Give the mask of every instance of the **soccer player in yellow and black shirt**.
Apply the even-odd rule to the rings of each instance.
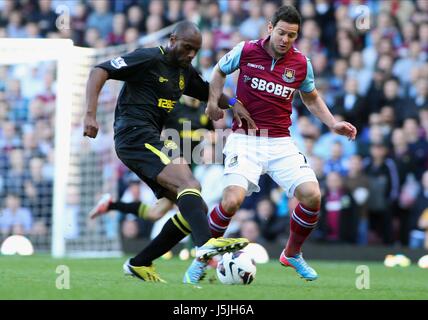
[[[84,135],[95,139],[99,127],[96,119],[97,101],[101,90],[107,80],[112,79],[125,81],[120,93],[115,112],[114,135],[115,149],[118,156],[124,164],[150,186],[158,198],[165,197],[177,203],[180,213],[167,222],[159,235],[139,254],[125,263],[124,268],[126,272],[146,281],[162,281],[154,269],[152,261],[171,249],[186,234],[191,232],[196,246],[196,258],[185,274],[184,281],[188,283],[197,283],[204,273],[207,260],[214,255],[229,251],[234,251],[248,244],[247,239],[212,239],[206,217],[207,209],[200,193],[200,185],[193,176],[187,163],[180,155],[170,158],[163,152],[164,144],[160,137],[167,115],[175,106],[181,95],[185,94],[203,101],[208,99],[209,86],[192,67],[191,62],[201,47],[202,39],[200,31],[193,23],[185,21],[178,23],[170,37],[168,47],[138,49],[133,52],[98,65],[91,71],[87,84],[87,110],[84,120]],[[232,98],[233,103],[223,94],[218,104],[226,109],[231,104],[240,111],[243,118],[248,122],[252,122],[245,109],[237,100]]]

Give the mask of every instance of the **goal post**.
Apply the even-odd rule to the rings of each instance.
[[[32,64],[45,61],[49,61],[56,64],[56,98],[54,154],[55,163],[54,167],[52,215],[52,239],[51,254],[55,257],[61,257],[65,255],[65,242],[63,234],[65,203],[65,197],[68,177],[70,144],[72,97],[72,67],[71,63],[73,50],[73,41],[66,39],[0,39],[0,65]]]
[[[118,188],[118,167],[120,163],[114,151],[113,130],[114,112],[117,98],[122,87],[122,81],[107,81],[99,95],[97,118],[100,128],[96,140],[83,136],[83,119],[86,108],[86,85],[90,71],[97,64],[132,51],[138,47],[156,46],[165,43],[174,26],[174,24],[153,34],[141,38],[138,44],[128,44],[103,48],[84,48],[75,46],[70,39],[0,39],[0,67],[28,69],[46,63],[53,64],[55,88],[55,105],[50,124],[53,128],[52,151],[53,156],[52,189],[39,206],[43,206],[41,220],[46,220],[47,232],[42,236],[39,231],[29,232],[28,236],[33,243],[37,252],[50,252],[53,257],[109,257],[122,255],[118,212],[112,212],[95,220],[90,220],[88,214],[103,193],[107,192],[116,195]],[[5,195],[1,191],[2,180],[0,176],[0,203],[4,202]],[[22,186],[21,198],[25,200],[27,190]],[[28,125],[37,131],[38,127],[33,123]],[[21,76],[20,82],[26,82],[25,76]],[[27,80],[27,88],[34,84]],[[18,128],[22,138],[24,129]],[[0,233],[0,242],[4,240]],[[45,158],[51,156],[46,153]],[[34,83],[35,87],[40,84]]]

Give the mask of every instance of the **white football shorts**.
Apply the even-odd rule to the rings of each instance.
[[[294,192],[297,186],[305,182],[318,182],[315,174],[304,156],[298,149],[291,137],[281,137],[277,138],[267,137],[252,136],[236,133],[232,133],[227,139],[223,152],[225,156],[224,179],[224,183],[225,187],[236,185],[241,186],[247,190],[247,195],[251,195],[254,192],[259,192],[260,188],[258,184],[260,176],[266,173],[281,187],[282,187],[290,198],[294,196]]]

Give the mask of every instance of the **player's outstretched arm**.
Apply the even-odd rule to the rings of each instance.
[[[216,65],[213,71],[212,79],[209,86],[209,96],[207,105],[206,112],[210,119],[216,121],[223,118],[224,114],[223,111],[219,107],[219,103],[222,93],[226,79],[226,75],[221,71],[217,65]]]
[[[87,82],[86,91],[86,98],[87,110],[84,119],[84,130],[83,135],[92,138],[96,138],[99,128],[99,126],[96,120],[97,106],[98,102],[98,98],[102,88],[108,79],[108,73],[104,69],[95,67],[91,71]]]
[[[354,140],[356,136],[357,130],[351,123],[344,121],[337,121],[331,113],[325,103],[319,95],[316,89],[308,93],[300,91],[301,96],[303,102],[310,111],[313,114],[321,120],[325,124],[334,132],[341,135],[347,136],[350,140]]]
[[[249,129],[257,129],[256,125],[250,115],[248,111],[239,100],[229,97],[221,92],[224,87],[226,76],[220,69],[217,64],[214,69],[212,79],[210,83],[209,92],[209,98],[206,110],[206,114],[210,117],[209,118],[215,121],[223,118],[224,114],[222,109],[232,108],[235,120],[240,128],[242,125],[242,119],[246,121]]]

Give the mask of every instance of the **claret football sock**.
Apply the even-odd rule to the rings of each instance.
[[[222,237],[224,234],[229,224],[234,213],[230,214],[224,210],[220,203],[215,207],[213,209],[208,215],[208,221],[212,236],[216,238],[218,237]]]
[[[315,227],[317,223],[319,216],[319,208],[313,209],[309,208],[305,208],[300,202],[296,207],[292,214],[290,218],[290,233],[288,241],[285,250],[285,256],[290,257],[295,256],[301,252],[301,248],[304,242],[310,234]]]

